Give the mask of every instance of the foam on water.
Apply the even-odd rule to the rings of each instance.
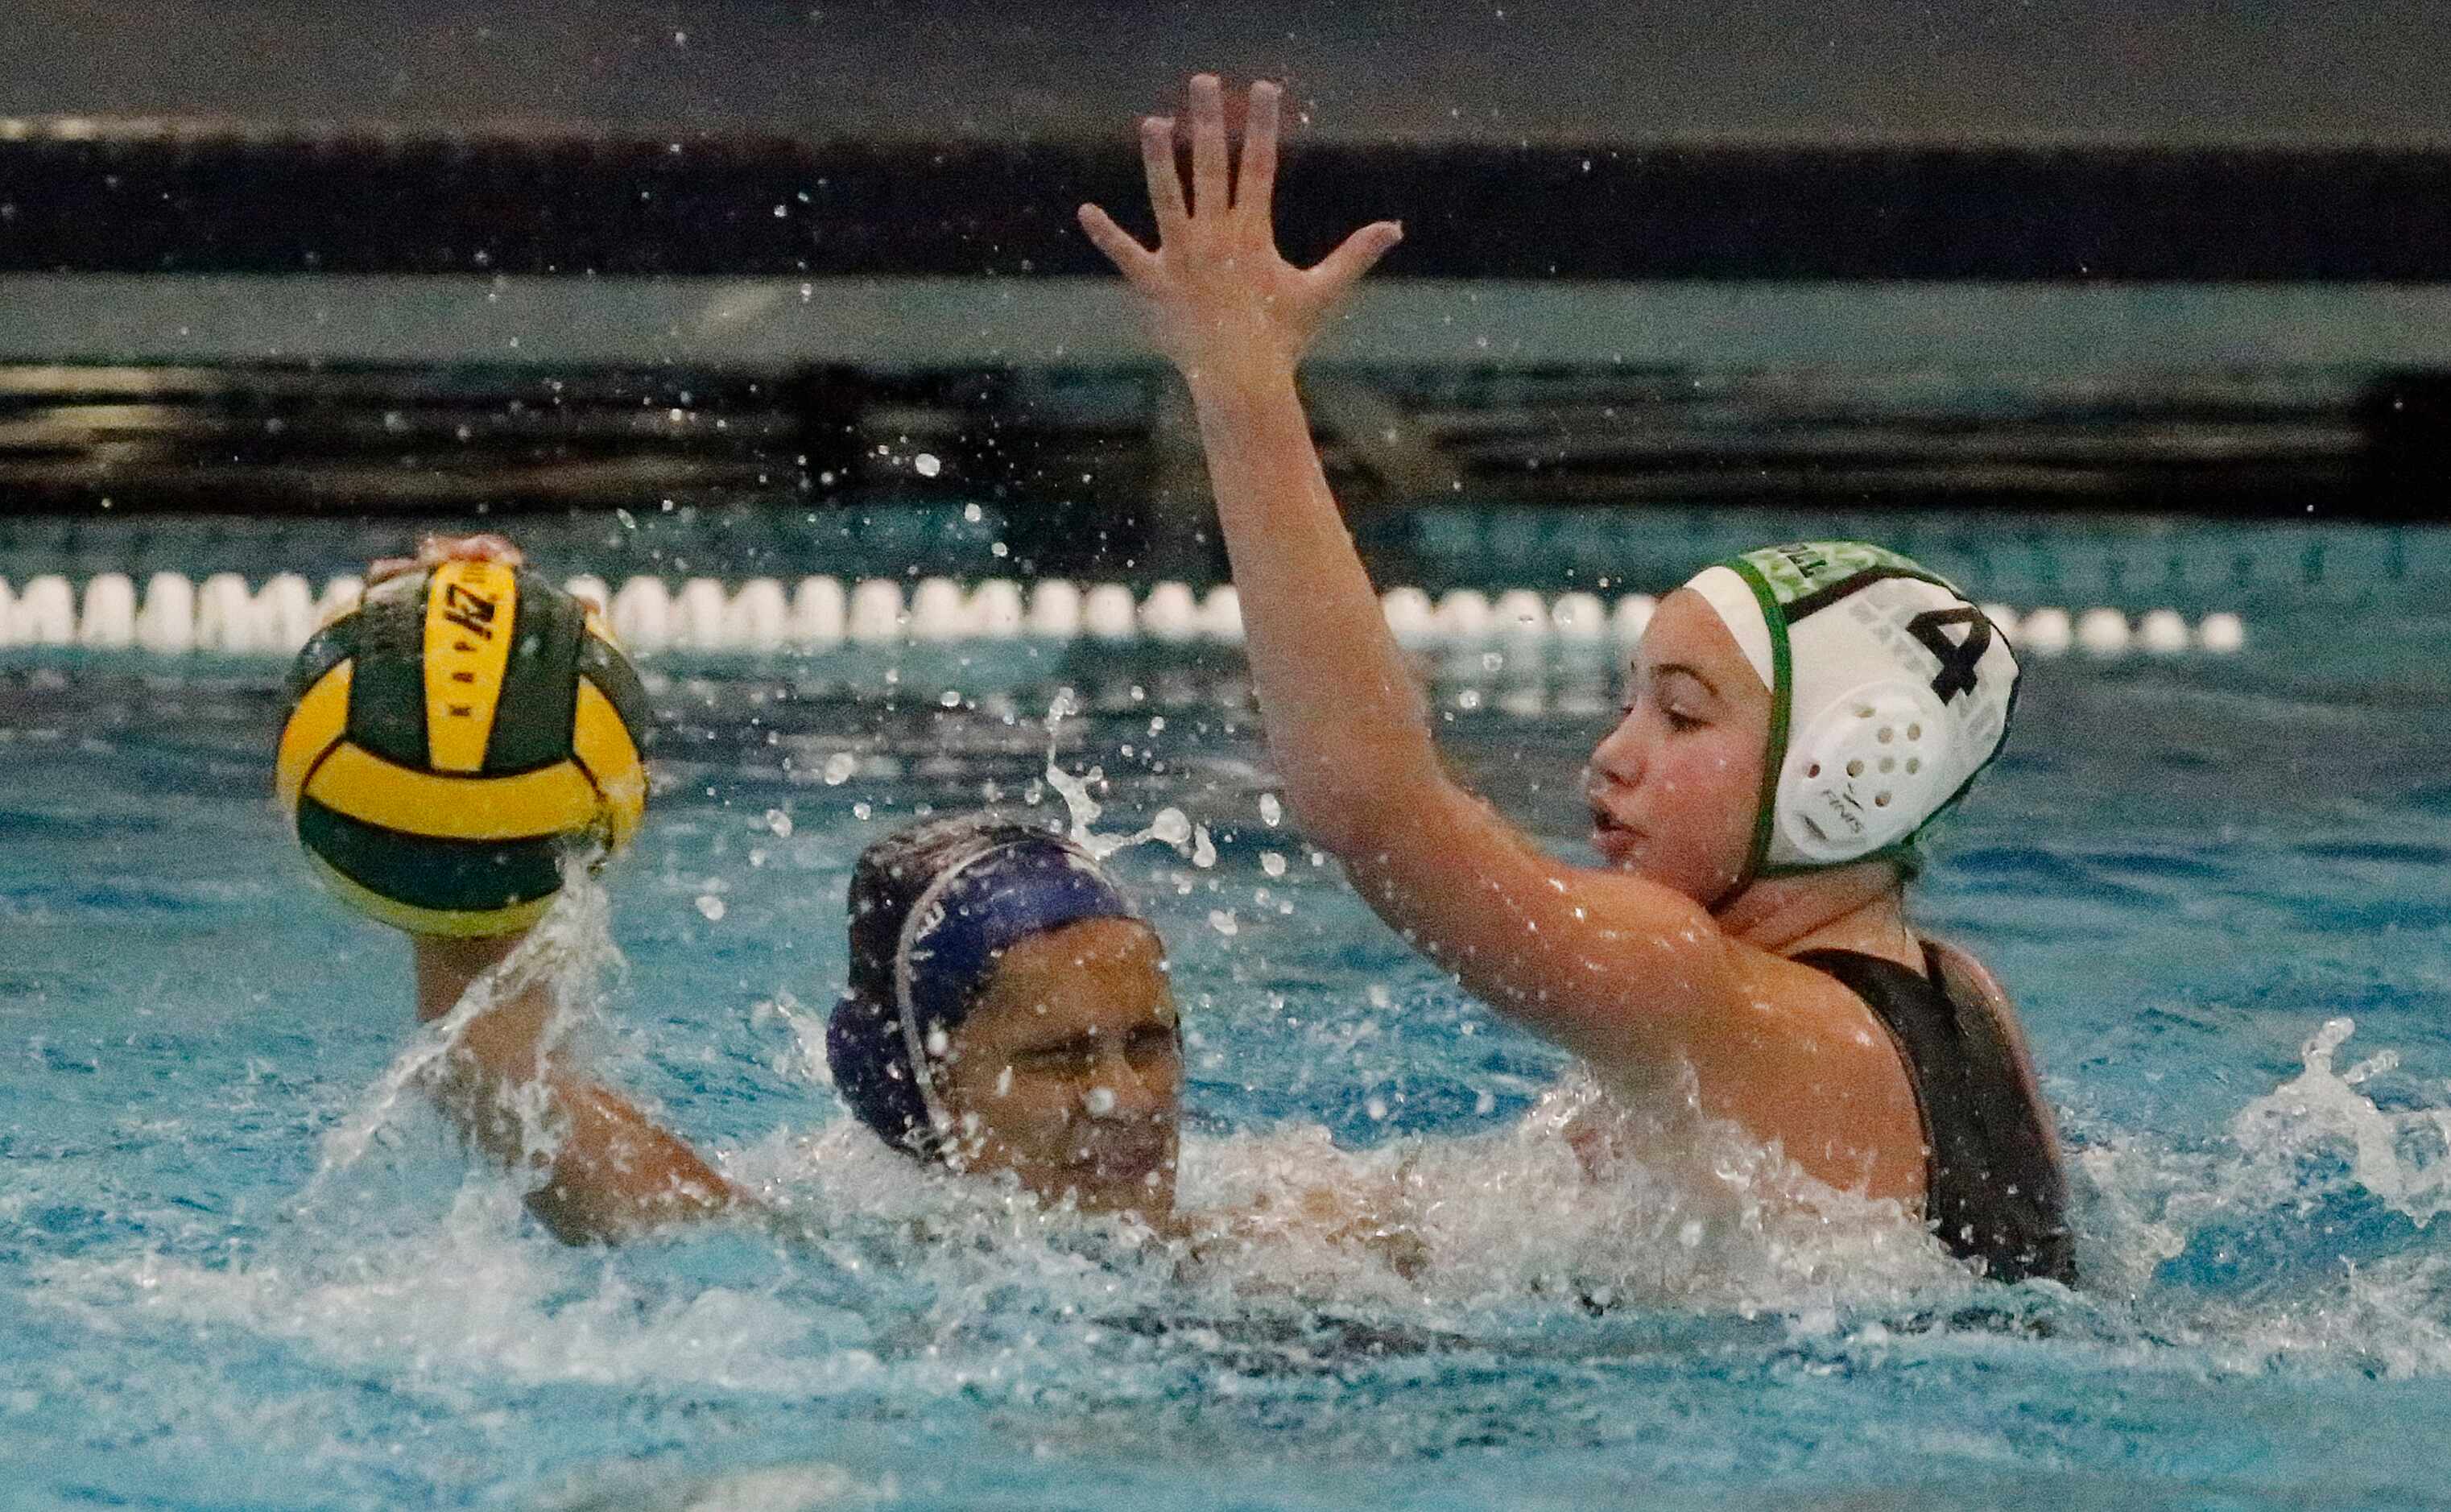
[[[865,1328],[749,1275],[703,1277],[695,1288],[648,1290],[598,1254],[564,1249],[521,1227],[518,1195],[501,1176],[471,1180],[438,1224],[405,1232],[380,1224],[373,1234],[301,1230],[270,1251],[227,1265],[206,1265],[157,1255],[59,1266],[49,1277],[49,1298],[102,1327],[126,1326],[150,1316],[191,1325],[228,1325],[302,1345],[342,1370],[376,1373],[447,1396],[479,1382],[696,1384],[805,1395],[830,1394],[866,1380],[876,1364],[860,1346]]]
[[[534,936],[404,1051],[322,1138],[322,1159],[281,1241],[227,1266],[149,1257],[67,1264],[49,1273],[59,1298],[90,1309],[118,1297],[190,1319],[245,1325],[362,1365],[417,1345],[419,1362],[530,1379],[783,1380],[812,1390],[878,1368],[932,1373],[920,1357],[984,1330],[1146,1311],[1231,1318],[1254,1309],[1316,1308],[1462,1337],[1535,1316],[1678,1309],[1748,1317],[1777,1313],[1807,1332],[1885,1339],[1900,1319],[2005,1295],[1975,1284],[1897,1207],[1821,1188],[1779,1156],[1685,1107],[1639,1114],[1571,1070],[1510,1126],[1469,1135],[1406,1132],[1359,1149],[1299,1119],[1264,1131],[1185,1136],[1182,1236],[1048,1209],[1011,1187],[950,1176],[891,1151],[845,1118],[717,1153],[728,1173],[772,1208],[773,1226],[680,1242],[760,1252],[757,1286],[714,1282],[644,1304],[619,1264],[596,1266],[541,1245],[518,1219],[515,1178],[480,1171],[439,1223],[372,1241],[335,1185],[372,1157],[431,1148],[436,1120],[417,1090],[470,1019],[538,972],[556,984],[558,1034],[595,1015],[619,965],[602,887],[575,864],[561,897]],[[2451,1205],[2451,1094],[2395,1085],[2390,1108],[2373,1096],[2398,1070],[2393,1051],[2338,1068],[2354,1024],[2342,1016],[2306,1038],[2299,1072],[2242,1105],[2220,1140],[2192,1148],[2071,1117],[2087,1286],[2072,1298],[2045,1284],[2017,1288],[2069,1334],[2147,1360],[2176,1346],[2198,1366],[2254,1371],[2273,1365],[2418,1376],[2451,1372],[2451,1263],[2405,1244]],[[1151,840],[1216,861],[1206,830],[1169,806],[1128,835],[1099,833],[1103,809],[1054,753],[1069,695],[1049,707],[1045,782],[1067,801],[1074,837],[1102,857]],[[775,1069],[822,1082],[822,1021],[784,996],[760,1005],[792,1037]],[[434,1300],[435,1274],[472,1278],[485,1306]],[[547,1149],[553,1130],[532,1116],[530,1147]]]
[[[149,1254],[54,1264],[45,1274],[47,1299],[98,1326],[127,1313],[244,1329],[307,1347],[338,1368],[403,1374],[435,1388],[491,1376],[518,1382],[680,1383],[815,1394],[868,1381],[884,1356],[903,1377],[955,1389],[980,1369],[1010,1369],[1009,1332],[1120,1316],[1206,1320],[1324,1307],[1383,1325],[1453,1331],[1555,1307],[1832,1308],[1963,1291],[1971,1284],[1898,1208],[1819,1188],[1777,1156],[1692,1114],[1637,1118],[1586,1078],[1570,1077],[1513,1128],[1477,1136],[1405,1135],[1369,1149],[1342,1149],[1316,1124],[1184,1142],[1181,1234],[1050,1208],[1006,1183],[955,1176],[891,1150],[849,1118],[716,1153],[730,1177],[760,1198],[768,1216],[664,1242],[701,1256],[647,1287],[622,1260],[553,1247],[521,1222],[518,1196],[528,1176],[476,1168],[441,1215],[388,1207],[378,1190],[389,1163],[429,1170],[441,1134],[423,1087],[469,1022],[539,974],[554,985],[556,1042],[595,1012],[618,965],[602,888],[575,861],[559,900],[528,940],[402,1052],[321,1139],[322,1157],[304,1192],[265,1241],[210,1261]],[[557,1134],[538,1105],[520,1108],[530,1155],[548,1155]],[[794,1006],[773,1005],[802,1049],[790,1067],[822,1067]]]
[[[2451,1373],[2451,1264],[2410,1242],[2444,1206],[2431,1151],[2451,1100],[2396,1076],[2385,1054],[2343,1069],[2345,1020],[2308,1035],[2301,1070],[2244,1102],[2217,1137],[2193,1145],[2077,1124],[2085,1289],[1976,1284],[1895,1208],[1818,1188],[1775,1154],[1682,1109],[1641,1115],[1571,1073],[1511,1123],[1475,1134],[1407,1131],[1359,1149],[1299,1118],[1262,1130],[1187,1133],[1182,1164],[1183,1236],[1049,1209],[1012,1188],[920,1166],[841,1116],[714,1151],[728,1174],[773,1207],[772,1224],[721,1224],[617,1252],[563,1249],[521,1216],[518,1177],[473,1166],[442,1208],[388,1200],[462,1161],[418,1090],[423,1067],[472,1009],[463,1004],[341,1112],[304,1200],[217,1253],[104,1250],[38,1267],[29,1301],[90,1342],[206,1339],[193,1392],[266,1346],[297,1359],[303,1381],[251,1377],[244,1424],[181,1420],[180,1434],[280,1439],[275,1427],[328,1411],[335,1391],[374,1391],[477,1422],[518,1422],[523,1394],[602,1390],[720,1409],[965,1423],[975,1412],[1068,1455],[1108,1452],[1137,1418],[1192,1424],[1245,1410],[1291,1452],[1354,1434],[1399,1456],[1436,1451],[1546,1371],[1657,1372],[1677,1399],[1716,1373],[1775,1369],[1777,1380],[2017,1367],[2126,1393],[2147,1379],[2439,1379]],[[595,1449],[579,1423],[560,1418],[568,1504],[777,1505],[893,1499],[883,1451],[703,1477]],[[567,975],[566,1011],[583,1016],[613,964],[594,882],[575,878],[537,961]],[[382,1458],[345,1431],[301,1441],[299,1456],[364,1484]],[[1993,1431],[1966,1428],[1947,1454],[2005,1468],[2031,1456]],[[1484,1398],[1446,1382],[1504,1360]],[[1912,1434],[1917,1454],[1942,1453],[1930,1424]]]
[[[889,1150],[848,1119],[723,1153],[727,1172],[772,1206],[777,1235],[813,1266],[860,1271],[883,1254],[898,1273],[948,1287],[963,1319],[1026,1274],[1049,1289],[1039,1304],[1058,1313],[1116,1303],[1273,1298],[1456,1319],[1566,1301],[1585,1309],[1682,1307],[1835,1317],[1966,1296],[1972,1284],[1897,1207],[1832,1190],[1693,1107],[1639,1114],[1573,1071],[1509,1128],[1473,1135],[1405,1134],[1363,1150],[1340,1147],[1316,1124],[1185,1142],[1181,1192],[1188,1238],[1046,1209],[1016,1188],[947,1174]],[[2422,1230],[2451,1205],[2451,1100],[2384,1109],[2367,1093],[2399,1064],[2388,1051],[2343,1070],[2335,1064],[2355,1025],[2337,1017],[2305,1041],[2300,1073],[2245,1104],[2217,1146],[2192,1150],[2079,1125],[2077,1146],[2089,1307],[2104,1327],[2127,1297],[2138,1334],[2169,1326],[2226,1360],[2384,1348],[2393,1373],[2451,1370],[2445,1262],[2391,1248],[2391,1218]],[[337,1345],[343,1359],[418,1336],[433,1359],[491,1360],[517,1377],[769,1369],[753,1348],[805,1332],[801,1316],[714,1286],[625,1332],[603,1321],[636,1310],[616,1267],[574,1300],[564,1261],[520,1229],[515,1177],[478,1173],[438,1227],[376,1246],[335,1184],[375,1153],[430,1143],[435,1121],[420,1088],[469,1021],[539,972],[555,985],[557,1038],[595,1011],[618,965],[602,888],[578,863],[543,926],[398,1057],[322,1139],[322,1160],[292,1213],[294,1252],[221,1269],[147,1257],[54,1272],[72,1295],[123,1286],[151,1306]],[[2373,1256],[2342,1253],[2329,1286],[2226,1286],[2235,1235],[2273,1236],[2276,1227],[2312,1229]],[[822,1076],[821,1024],[778,1001],[799,1052],[781,1063],[796,1074]],[[431,1297],[434,1274],[478,1277],[484,1308]],[[746,1319],[739,1347],[707,1349],[724,1318]],[[555,1131],[527,1109],[530,1151],[549,1151]],[[688,1341],[668,1358],[657,1340]]]
[[[521,1221],[514,1177],[478,1169],[439,1217],[382,1217],[329,1189],[346,1173],[432,1143],[434,1116],[405,1091],[431,1059],[424,1045],[403,1055],[342,1124],[312,1184],[327,1200],[299,1204],[262,1240],[212,1260],[154,1253],[55,1262],[42,1272],[36,1298],[105,1333],[157,1320],[242,1330],[448,1397],[485,1382],[685,1384],[806,1396],[888,1389],[933,1394],[1093,1367],[1095,1353],[1065,1357],[1107,1331],[1234,1330],[1273,1316],[1299,1331],[1327,1315],[1441,1349],[1559,1325],[1560,1320],[1687,1313],[1781,1317],[1797,1337],[1826,1336],[1843,1349],[1895,1348],[1904,1325],[1936,1348],[1962,1307],[1978,1340],[2020,1317],[2118,1365],[2257,1373],[2278,1367],[2407,1377],[2451,1375],[2451,1261],[2391,1243],[2374,1223],[2422,1226],[2442,1210],[2438,1139],[2451,1103],[2384,1109],[2363,1092],[2390,1057],[2335,1069],[2350,1026],[2336,1019],[2308,1039],[2301,1073],[2245,1104],[2222,1141],[2194,1151],[2080,1132],[2087,1287],[1979,1286],[1896,1208],[1824,1188],[1735,1130],[1691,1115],[1636,1116],[1585,1077],[1570,1076],[1518,1123],[1484,1135],[1405,1135],[1363,1150],[1340,1147],[1316,1125],[1185,1141],[1182,1236],[1048,1208],[1007,1185],[950,1175],[892,1151],[846,1118],[720,1153],[726,1172],[772,1207],[772,1223],[718,1225],[622,1254],[559,1248]],[[2312,1267],[2269,1265],[2234,1278],[2210,1252],[2275,1226],[2371,1251]],[[1127,1394],[1176,1390],[1176,1366],[1150,1363],[1147,1380],[1109,1383]],[[1206,1347],[1222,1380],[1248,1365],[1247,1340]],[[604,964],[572,951],[559,963],[592,982]],[[587,919],[583,883],[564,918]]]

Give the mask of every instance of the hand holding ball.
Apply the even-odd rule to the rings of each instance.
[[[359,608],[324,628],[303,649],[292,673],[293,708],[280,738],[277,795],[315,870],[343,899],[380,921],[423,935],[481,936],[512,933],[536,922],[559,888],[564,856],[592,847],[616,850],[637,829],[647,788],[641,752],[649,718],[637,673],[596,614],[514,560],[439,560],[373,586]]]

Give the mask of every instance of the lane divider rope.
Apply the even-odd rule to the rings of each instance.
[[[616,634],[637,654],[776,652],[860,644],[1009,639],[1234,643],[1244,636],[1238,596],[1230,584],[1198,594],[1185,582],[1160,582],[1140,598],[1124,584],[990,579],[967,588],[949,577],[923,578],[907,596],[898,580],[812,576],[792,584],[763,577],[734,585],[709,578],[690,578],[676,591],[660,578],[633,576],[615,589],[598,578],[574,577],[567,586],[605,606]],[[365,585],[355,576],[335,577],[317,590],[300,574],[281,573],[254,587],[238,573],[218,573],[199,581],[163,570],[139,586],[127,574],[98,574],[79,587],[57,574],[0,584],[0,648],[73,647],[154,653],[290,656],[324,619],[356,602]],[[1418,587],[1396,587],[1382,595],[1387,621],[1404,642],[1518,641],[1631,645],[1649,624],[1655,597],[1456,589],[1435,598]],[[2096,657],[2236,653],[2245,646],[2245,626],[2237,613],[2210,612],[2192,624],[2173,609],[2153,609],[2134,618],[2116,607],[2015,609],[1995,603],[1985,610],[2020,650],[2050,658],[2073,651]]]

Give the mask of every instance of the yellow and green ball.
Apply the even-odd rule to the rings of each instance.
[[[382,922],[423,935],[482,936],[515,933],[539,917],[561,884],[561,863],[577,848],[618,849],[638,828],[647,791],[641,750],[649,725],[646,699],[635,670],[598,617],[541,577],[494,561],[453,561],[378,584],[356,609],[323,628],[301,652],[292,675],[293,708],[279,740],[277,797],[318,874],[346,902]]]

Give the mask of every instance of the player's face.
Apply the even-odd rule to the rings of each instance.
[[[1772,696],[1706,600],[1681,590],[1663,599],[1633,660],[1628,699],[1619,722],[1597,746],[1586,769],[1586,795],[1593,820],[1592,844],[1608,861],[1707,904],[1719,898],[1742,876],[1759,810]]]
[[[1171,1211],[1176,1169],[1181,1067],[1176,1013],[1158,940],[1147,925],[1104,917],[1079,922],[1023,940],[1007,951],[950,1047],[939,1091],[958,1129],[956,1147],[964,1169],[1009,1172],[1050,1202],[1069,1197],[1087,1211],[1134,1211],[1160,1222]]]

